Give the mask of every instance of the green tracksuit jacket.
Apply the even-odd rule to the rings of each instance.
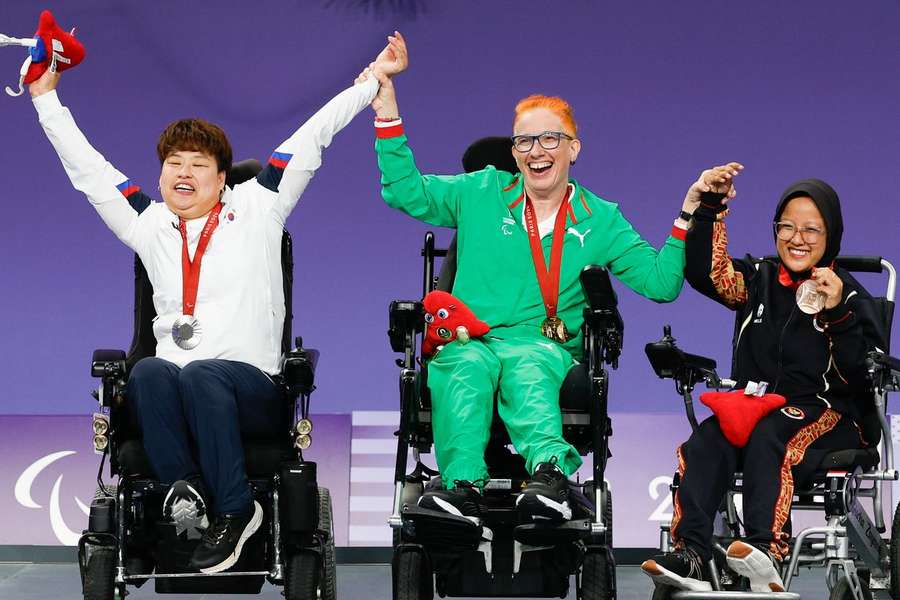
[[[578,277],[584,265],[601,264],[635,292],[661,303],[676,299],[683,285],[684,255],[683,231],[675,228],[659,252],[640,237],[615,204],[602,199],[572,180],[574,191],[570,198],[561,266],[558,312],[570,332],[579,334],[562,347],[542,336],[539,328],[546,315],[523,219],[524,187],[522,177],[489,167],[479,172],[452,176],[422,175],[417,168],[401,124],[377,128],[376,151],[381,175],[382,195],[387,204],[429,224],[457,229],[457,271],[452,293],[468,305],[477,317],[491,325],[490,335],[465,345],[450,343],[430,362],[428,384],[432,394],[436,458],[446,485],[452,488],[454,480],[487,480],[483,454],[488,440],[494,393],[500,391],[499,412],[518,452],[524,456],[530,473],[539,463],[554,459],[568,476],[582,463],[576,451],[562,437],[557,393],[569,367],[580,358],[582,314],[585,302]],[[549,261],[553,235],[542,237],[545,260]]]

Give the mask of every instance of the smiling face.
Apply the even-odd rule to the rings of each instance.
[[[530,196],[540,199],[554,199],[562,194],[568,183],[570,166],[576,159],[580,150],[580,141],[576,139],[569,139],[562,137],[557,148],[549,150],[543,148],[537,140],[528,152],[521,152],[513,148],[512,152],[518,167],[523,174],[525,188]],[[515,121],[513,135],[537,135],[547,131],[562,132],[574,137],[574,133],[564,126],[562,119],[548,108],[538,107],[522,112]]]
[[[206,215],[220,199],[225,180],[225,171],[219,171],[216,159],[211,154],[195,151],[175,151],[165,158],[162,164],[159,185],[164,200],[169,209],[181,218],[192,219]]]
[[[790,223],[794,225],[795,232],[791,240],[783,240],[776,236],[776,246],[777,252],[782,262],[787,269],[795,273],[801,273],[812,269],[823,257],[827,244],[827,231],[825,222],[818,208],[810,197],[800,196],[789,201],[778,219],[779,223]],[[813,228],[822,233],[813,241],[809,241],[810,235],[806,234],[807,240],[801,236],[801,230],[811,231]]]

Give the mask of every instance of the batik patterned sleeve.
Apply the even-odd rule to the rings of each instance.
[[[748,298],[747,277],[753,267],[743,261],[733,259],[728,250],[727,230],[724,219],[728,209],[720,202],[724,195],[714,194],[703,194],[703,201],[694,213],[694,224],[686,237],[686,263],[685,276],[688,282],[694,289],[731,309],[736,309],[746,303]]]

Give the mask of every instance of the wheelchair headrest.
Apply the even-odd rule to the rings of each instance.
[[[256,176],[263,168],[260,162],[255,159],[248,159],[233,164],[226,177],[226,186],[232,188]]]
[[[465,172],[469,173],[481,170],[492,164],[496,169],[518,174],[519,170],[512,155],[512,142],[509,137],[497,136],[489,136],[477,140],[468,147],[462,157],[462,164]]]

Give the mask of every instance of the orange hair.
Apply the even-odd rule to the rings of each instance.
[[[572,108],[569,103],[560,97],[535,94],[527,97],[519,101],[515,108],[515,113],[514,124],[524,112],[537,108],[544,108],[549,110],[557,116],[562,121],[564,128],[569,129],[564,133],[568,133],[574,137],[577,137],[577,125],[575,121]]]

